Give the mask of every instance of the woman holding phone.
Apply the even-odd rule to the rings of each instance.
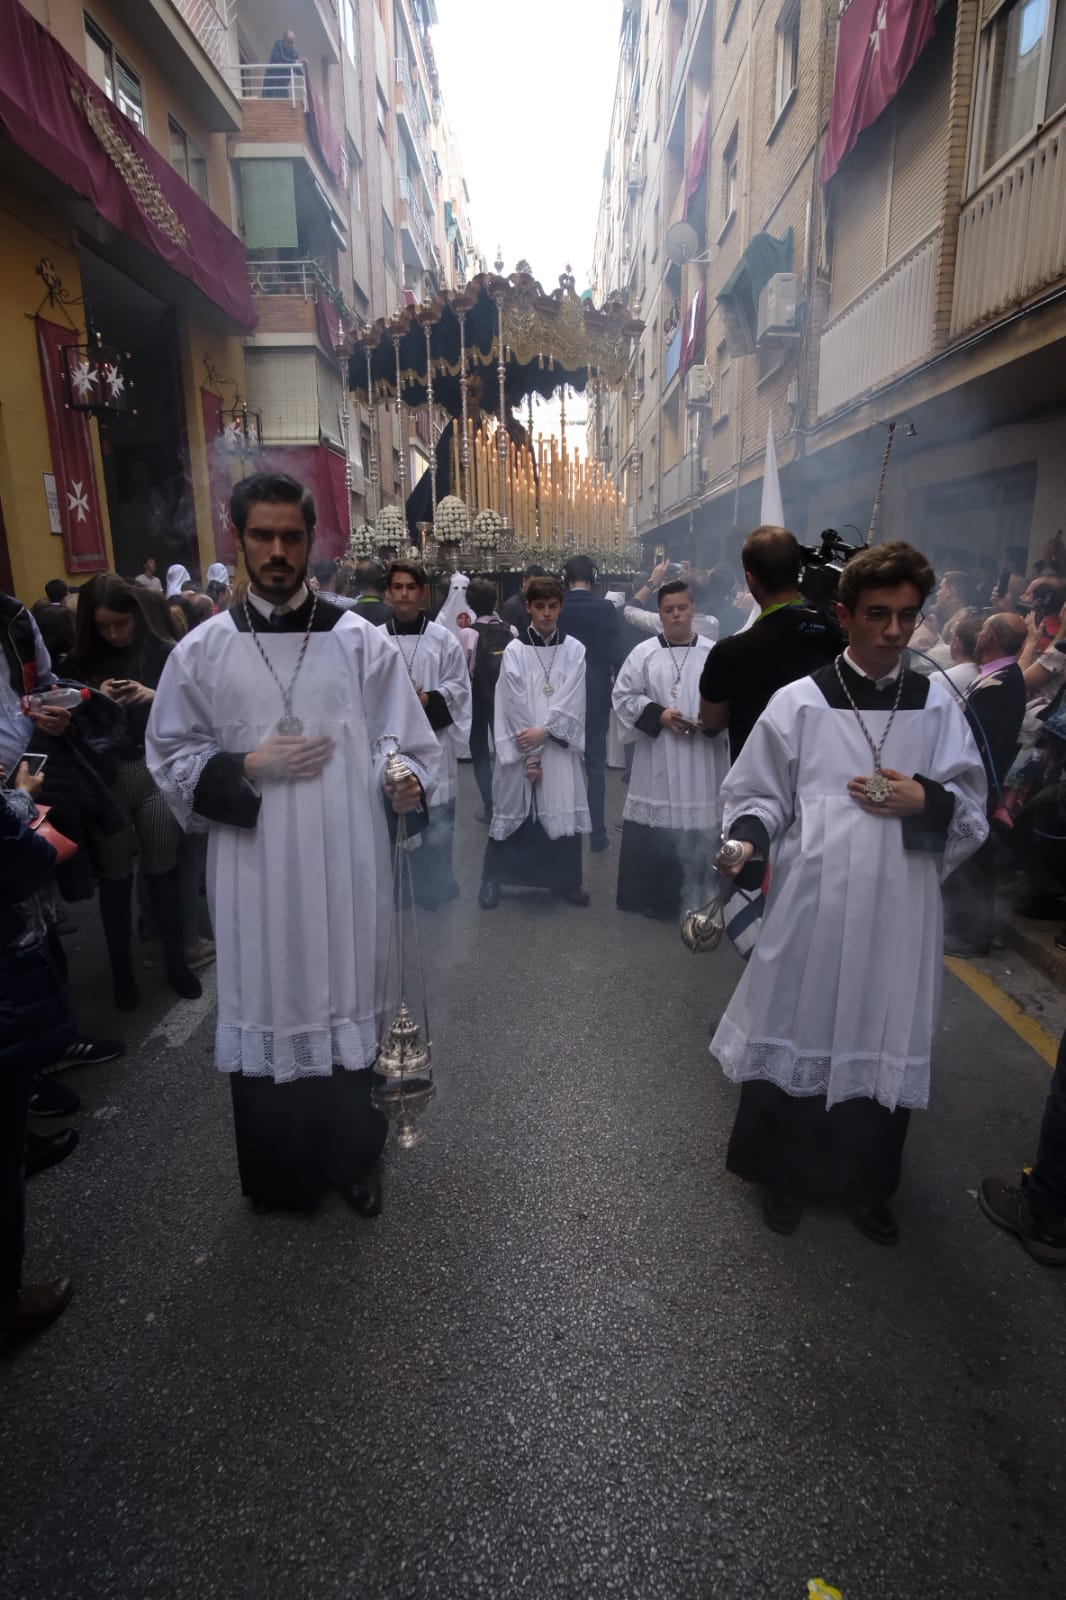
[[[188,965],[184,948],[178,866],[180,830],[149,773],[144,758],[145,731],[155,691],[174,641],[160,632],[138,589],[122,578],[106,572],[95,576],[79,590],[74,650],[62,665],[62,673],[97,688],[125,709],[127,735],[118,750],[117,775],[111,792],[126,822],[121,832],[109,835],[91,831],[90,846],[99,879],[100,909],[112,970],[114,1003],[119,1010],[130,1011],[140,1002],[131,959],[134,852],[136,848],[160,938],[168,981],[179,996],[197,998],[202,987]]]

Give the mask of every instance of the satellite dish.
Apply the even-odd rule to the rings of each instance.
[[[671,262],[682,265],[690,261],[697,255],[699,248],[698,235],[692,225],[685,221],[677,221],[667,230],[664,242],[665,253]]]

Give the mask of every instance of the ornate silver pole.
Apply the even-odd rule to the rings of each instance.
[[[499,472],[499,485],[501,513],[505,527],[510,523],[507,501],[507,471],[508,437],[506,425],[506,358],[504,334],[503,294],[497,298],[498,321],[498,356],[499,424],[497,432]]]
[[[460,367],[461,429],[460,452],[461,475],[460,494],[466,507],[468,522],[471,516],[469,485],[468,391],[468,382],[465,337],[465,309],[459,308],[457,312],[460,336]]]
[[[380,509],[378,494],[378,465],[376,415],[372,378],[372,362],[370,348],[366,347],[366,352],[368,405],[370,438],[369,463],[369,481],[367,499],[368,514],[372,521],[376,517]]]
[[[406,481],[407,477],[406,444],[401,393],[402,387],[400,344],[399,336],[394,334],[392,338],[395,353],[396,367],[396,382],[395,415],[398,443],[399,465],[399,491],[401,507],[406,500]]]
[[[427,322],[424,327],[426,345],[427,367],[428,438],[430,454],[430,472],[432,521],[435,527],[437,498],[436,467],[436,445],[434,437],[434,404],[433,365],[431,349],[431,324]]]
[[[338,345],[337,353],[342,375],[342,383],[340,417],[341,432],[345,455],[345,477],[347,508],[347,542],[349,548],[353,532],[352,498],[354,486],[351,455],[351,422],[349,401],[348,372],[347,364],[343,356],[343,345]]]

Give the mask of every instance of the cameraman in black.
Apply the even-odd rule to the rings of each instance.
[[[731,758],[734,762],[755,723],[776,690],[829,664],[843,648],[843,638],[834,620],[807,602],[799,588],[804,553],[793,534],[781,527],[762,525],[748,535],[742,547],[742,562],[748,587],[761,610],[750,628],[716,644],[709,654],[700,680],[701,724],[706,731],[716,733],[729,726]]]

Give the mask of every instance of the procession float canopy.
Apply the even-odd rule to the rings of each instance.
[[[412,410],[425,406],[429,397],[429,370],[432,366],[433,400],[456,418],[461,412],[460,376],[463,370],[482,379],[485,409],[492,409],[498,376],[502,326],[507,401],[514,406],[534,395],[547,398],[565,386],[585,392],[591,376],[614,388],[627,380],[632,343],[645,326],[622,304],[610,301],[600,309],[576,293],[573,274],[561,274],[558,287],[548,294],[530,272],[519,270],[510,275],[480,274],[459,290],[442,292],[423,304],[406,307],[392,319],[380,319],[358,337],[348,365],[352,394],[364,401],[401,399]]]
[[[372,421],[371,464],[376,466],[372,419],[379,407],[394,410],[401,441],[406,431],[405,412],[428,412],[435,464],[407,496],[406,449],[400,448],[400,492],[406,508],[368,505],[371,520],[352,534],[352,555],[403,539],[405,529],[431,562],[448,569],[461,561],[503,572],[530,560],[559,565],[579,549],[594,556],[603,571],[625,573],[640,556],[627,534],[624,497],[598,457],[598,445],[585,458],[565,441],[565,400],[570,389],[588,394],[594,440],[598,440],[600,394],[630,381],[633,345],[644,327],[618,299],[597,308],[588,296],[578,296],[569,266],[547,293],[523,261],[513,274],[482,273],[460,289],[443,292],[355,335],[347,373],[352,397],[369,407]],[[533,401],[559,396],[562,438],[533,436]],[[438,436],[434,419],[439,410],[452,419]]]

